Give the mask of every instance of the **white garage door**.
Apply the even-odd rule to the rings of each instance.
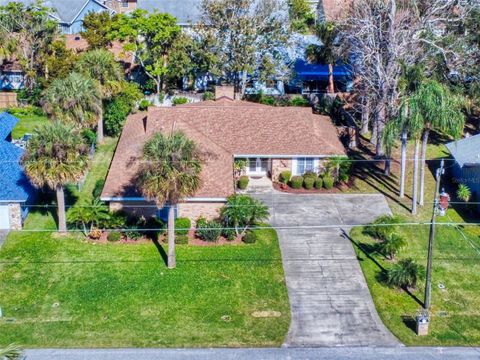
[[[9,213],[9,209],[8,205],[0,205],[0,230],[9,229],[10,229]]]

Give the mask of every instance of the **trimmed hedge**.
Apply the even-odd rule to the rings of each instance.
[[[315,188],[318,190],[322,189],[323,185],[323,180],[322,178],[319,178],[315,179]]]
[[[241,176],[237,182],[237,186],[240,190],[244,190],[248,187],[249,181],[249,177],[247,176]]]
[[[120,241],[122,237],[120,232],[114,231],[116,232],[110,232],[107,236],[107,240],[110,242],[115,242]]]
[[[328,190],[333,188],[334,184],[334,179],[330,176],[325,176],[323,179],[323,184],[324,188]]]
[[[175,220],[175,234],[178,235],[187,235],[191,227],[191,223],[190,219],[186,218],[178,218],[176,219]]]
[[[301,189],[303,185],[304,179],[302,176],[293,176],[290,181],[291,187],[294,189]]]
[[[290,181],[291,177],[291,171],[287,170],[285,171],[283,171],[280,173],[279,180],[281,183],[286,184]]]
[[[315,182],[316,179],[312,177],[305,177],[304,180],[304,187],[308,190],[309,190],[313,189]]]
[[[255,232],[253,231],[247,231],[243,238],[242,239],[243,242],[247,244],[252,244],[256,242],[257,240],[257,236]]]

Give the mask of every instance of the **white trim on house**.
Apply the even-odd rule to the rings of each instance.
[[[0,200],[0,204],[3,204],[8,203],[6,204],[13,203],[18,203],[22,204],[26,203],[26,200]]]
[[[101,201],[116,202],[116,201],[120,202],[139,201],[149,201],[142,197],[101,197]],[[193,198],[187,198],[183,201],[192,203],[199,202],[225,202],[228,200],[225,198],[216,198],[200,197],[197,197]]]

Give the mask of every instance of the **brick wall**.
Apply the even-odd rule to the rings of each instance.
[[[273,181],[277,181],[279,180],[279,176],[281,172],[287,170],[291,171],[292,169],[292,160],[290,159],[272,159],[272,179]]]
[[[17,98],[17,94],[13,92],[0,92],[0,109],[4,108],[13,107],[17,107],[18,105]]]
[[[189,218],[192,222],[192,226],[194,226],[197,219],[203,217],[209,220],[218,218],[220,214],[220,210],[225,203],[218,203],[206,202],[204,203],[182,203],[178,205],[178,217],[185,217]]]

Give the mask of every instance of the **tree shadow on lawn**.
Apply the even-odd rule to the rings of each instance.
[[[408,211],[411,209],[405,205],[405,204],[398,199],[399,191],[396,176],[392,175],[388,176],[384,175],[384,170],[377,165],[381,162],[367,158],[363,151],[351,151],[349,155],[354,162],[354,166],[352,168],[351,175],[355,178],[360,179],[377,191],[404,208]],[[379,186],[380,184],[383,188]]]
[[[168,267],[168,257],[163,247],[159,242],[157,237],[153,237],[151,240],[157,249],[158,252],[166,267],[167,265]]]
[[[352,239],[346,232],[346,231],[342,229],[342,236],[348,240],[366,256],[370,260],[381,270],[376,276],[376,280],[384,286],[388,286],[386,283],[387,269],[374,258],[373,254],[377,253],[377,246],[373,245],[361,243]],[[423,307],[424,303],[415,295],[407,288],[402,287],[402,290],[414,300],[418,304]]]

